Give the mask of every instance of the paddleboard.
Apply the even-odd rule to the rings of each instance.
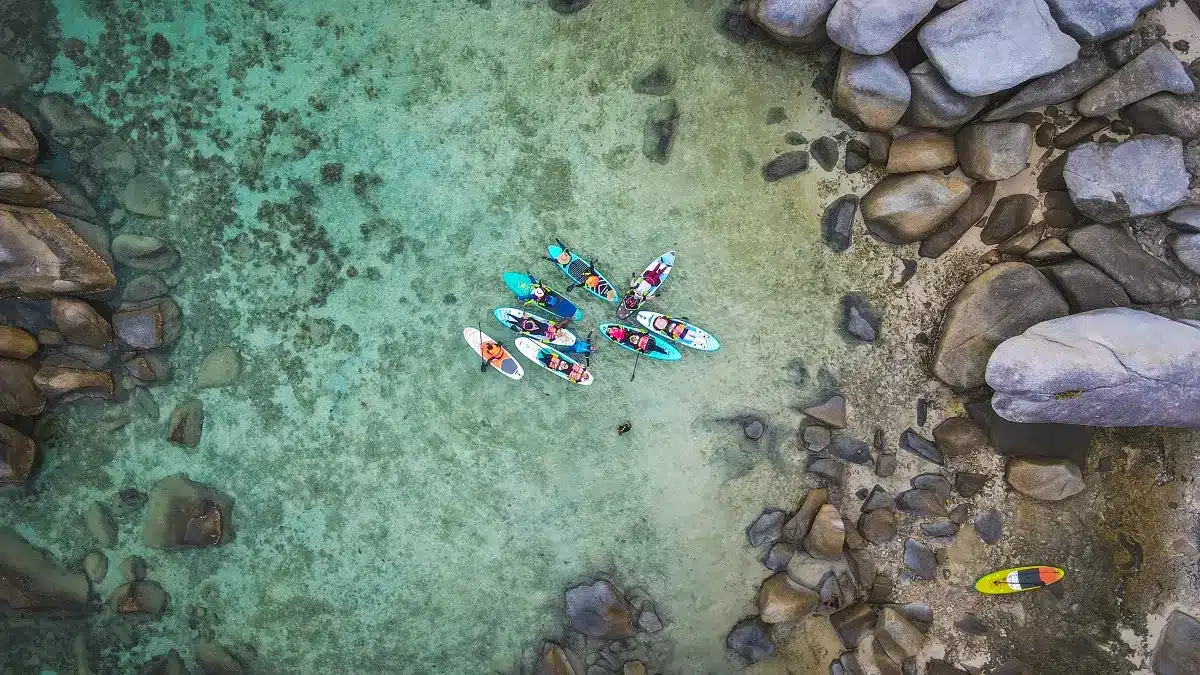
[[[583,312],[563,295],[542,283],[531,275],[506,271],[502,276],[504,282],[509,289],[523,302],[531,301],[531,303],[561,318],[579,320],[583,319]],[[535,287],[543,290],[544,294],[540,300],[535,297]]]
[[[670,317],[657,312],[645,311],[639,311],[636,317],[638,322],[652,332],[667,339],[697,350],[709,352],[718,351],[720,344],[716,337],[688,322]],[[661,319],[666,322],[662,329],[656,327],[655,322]]]
[[[618,294],[611,282],[597,271],[591,271],[591,262],[584,259],[575,253],[556,244],[552,244],[547,247],[548,256],[555,262],[566,277],[592,295],[608,302],[615,303],[619,301]]]
[[[1023,566],[996,571],[981,577],[975,583],[976,590],[982,593],[996,595],[1014,593],[1037,589],[1059,581],[1065,576],[1065,572],[1059,568],[1047,566]]]
[[[625,320],[639,309],[645,301],[654,296],[665,282],[675,263],[675,251],[668,251],[660,256],[648,266],[645,271],[631,282],[629,288],[626,292],[617,311],[618,318]]]
[[[549,320],[536,314],[515,308],[507,307],[494,309],[494,315],[497,321],[511,330],[520,334],[542,342],[567,347],[574,345],[576,341],[575,335],[565,328],[558,328],[554,329]],[[553,328],[553,337],[549,337]]]
[[[516,348],[529,360],[560,377],[576,384],[589,385],[593,382],[593,375],[586,367],[554,348],[525,337],[518,337],[515,341]]]
[[[626,349],[648,358],[667,361],[674,361],[682,358],[681,353],[667,341],[647,331],[615,323],[608,323],[597,326],[602,334],[611,341]]]
[[[513,380],[520,380],[523,375],[522,367],[507,349],[501,348],[503,357],[490,363],[491,366]],[[473,327],[463,328],[463,337],[482,361],[483,357],[481,346],[483,342],[495,343],[495,340]]]

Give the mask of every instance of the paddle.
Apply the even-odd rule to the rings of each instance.
[[[633,371],[631,375],[630,382],[632,383],[636,375],[636,370],[638,362],[640,359],[641,353],[642,352],[638,351],[635,356],[635,362],[633,367]]]
[[[480,355],[482,360],[480,368],[480,373],[487,373],[488,360],[484,356],[484,338],[481,329],[481,321],[477,321],[477,330],[480,336]]]

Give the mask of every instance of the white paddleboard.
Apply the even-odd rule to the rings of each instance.
[[[686,321],[672,318],[657,312],[647,311],[639,311],[636,318],[639,323],[652,332],[664,338],[697,350],[710,352],[719,350],[720,344],[716,337]],[[677,337],[665,331],[659,330],[653,326],[654,320],[660,317],[681,324],[685,328],[685,332]]]
[[[504,349],[504,358],[500,360],[491,362],[492,367],[511,379],[520,380],[523,375],[523,370],[520,364],[508,350]],[[483,356],[481,347],[484,341],[493,342],[498,342],[472,326],[463,329],[463,337],[482,361]]]
[[[494,311],[495,318],[511,330],[539,341],[546,342],[544,334],[532,333],[520,329],[520,322],[524,319],[529,318],[541,325],[549,324],[550,320],[537,314],[516,308],[502,307]],[[554,339],[547,342],[554,345],[567,346],[574,345],[577,339],[575,335],[565,328],[557,328]]]
[[[560,377],[576,384],[585,385],[590,385],[594,379],[592,373],[581,364],[550,346],[525,337],[518,337],[515,341],[516,348],[529,360]],[[549,364],[549,362],[570,364],[572,368],[577,367],[576,373],[582,372],[578,380],[571,379],[567,372],[553,368]]]

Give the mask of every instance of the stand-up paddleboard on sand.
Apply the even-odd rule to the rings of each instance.
[[[526,274],[511,272],[506,272],[502,276],[504,282],[509,289],[522,302],[529,302],[561,318],[575,320],[582,320],[583,312],[567,298],[548,286],[540,282],[533,276]]]
[[[644,272],[632,281],[617,310],[618,319],[626,319],[639,309],[645,301],[654,296],[665,282],[675,263],[675,251],[668,251],[660,256],[648,266]]]
[[[536,340],[560,346],[569,347],[575,344],[576,336],[565,328],[555,328],[549,320],[532,312],[510,307],[502,307],[494,310],[494,316],[498,322],[513,331]]]
[[[615,303],[619,301],[618,294],[615,288],[608,279],[598,272],[591,269],[592,263],[573,252],[557,244],[552,244],[547,247],[548,257],[554,261],[567,278],[594,296],[605,301]]]
[[[490,360],[491,366],[513,380],[520,380],[523,375],[523,369],[514,357],[505,348],[499,347],[500,357]],[[463,328],[463,337],[481,359],[486,358],[483,352],[483,344],[499,344],[495,340],[473,327]]]
[[[647,331],[616,323],[607,323],[597,326],[602,334],[611,341],[628,350],[640,354],[645,357],[658,360],[673,361],[681,359],[681,353],[667,341]]]
[[[518,337],[515,341],[515,346],[525,357],[560,377],[576,384],[589,385],[593,382],[593,375],[586,367],[550,346],[535,341],[524,337]]]
[[[981,577],[975,583],[976,590],[982,593],[996,595],[1014,593],[1037,589],[1060,581],[1066,574],[1061,568],[1046,566],[1023,566],[996,571]]]
[[[638,311],[637,322],[654,333],[672,341],[700,351],[714,352],[720,348],[720,344],[716,337],[691,323],[655,312],[647,311]]]

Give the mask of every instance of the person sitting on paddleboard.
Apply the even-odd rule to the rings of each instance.
[[[479,372],[486,372],[487,366],[495,363],[502,362],[506,356],[502,343],[490,341],[481,344],[481,354],[484,359]]]
[[[682,338],[686,334],[687,329],[682,322],[677,321],[673,322],[664,316],[658,316],[652,322],[652,327],[656,330],[667,335],[677,340]]]
[[[651,288],[657,287],[662,282],[662,273],[666,266],[657,263],[654,267],[648,269],[643,273],[642,278]]]
[[[627,342],[638,351],[643,352],[647,351],[648,344],[650,341],[650,336],[646,334],[629,333],[627,336]]]

